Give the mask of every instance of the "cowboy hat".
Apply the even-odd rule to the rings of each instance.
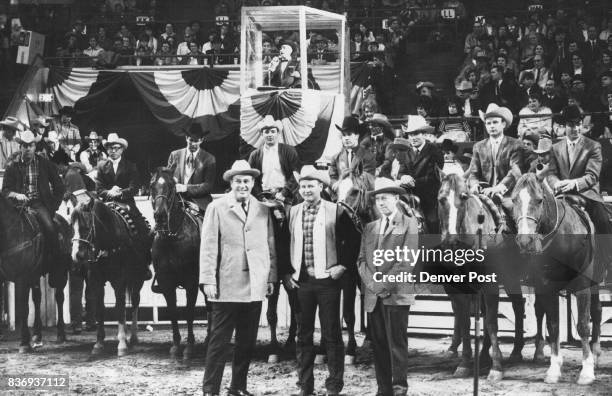
[[[59,137],[57,132],[53,130],[48,132],[48,136],[43,139],[48,142],[53,142],[59,145]]]
[[[102,136],[98,135],[96,131],[92,131],[83,139],[87,141],[95,140],[102,141]]]
[[[252,168],[246,160],[236,160],[232,165],[230,169],[224,172],[223,178],[226,182],[230,182],[234,176],[239,175],[249,175],[255,178],[259,176],[262,173],[258,170]]]
[[[428,88],[432,89],[436,86],[431,82],[428,81],[424,82],[418,82],[416,85],[416,89],[418,92],[421,88],[425,87],[429,87]]]
[[[411,146],[411,145],[409,140],[404,138],[399,137],[394,139],[393,143],[389,144],[389,148],[391,149],[400,150],[408,150]]]
[[[534,153],[539,154],[541,154],[549,152],[552,148],[552,140],[548,138],[541,138],[539,141],[536,149],[534,149]]]
[[[443,152],[449,151],[455,153],[457,153],[459,148],[451,139],[444,139],[442,142],[440,147]]]
[[[321,170],[328,170],[331,164],[328,160],[322,159],[320,159],[315,162],[315,168]]]
[[[277,129],[279,133],[283,130],[283,125],[281,120],[275,120],[273,116],[271,115],[267,115],[257,124],[256,129],[260,131],[267,129],[275,128]]]
[[[40,142],[42,136],[34,134],[33,132],[29,130],[25,130],[15,137],[15,141],[20,144],[27,144],[36,143]]]
[[[391,124],[388,120],[388,118],[384,115],[379,113],[375,113],[370,119],[366,121],[366,123],[379,124],[384,127],[388,128],[393,129]]]
[[[538,144],[540,139],[540,135],[539,133],[535,131],[529,130],[523,135],[522,139],[526,139],[532,142],[534,146],[538,146]]]
[[[433,133],[435,128],[429,125],[423,116],[419,115],[408,115],[407,122],[404,124],[402,124],[402,131],[405,133],[410,134],[419,132],[424,133]]]
[[[127,140],[124,139],[119,137],[118,134],[114,133],[110,133],[108,136],[107,140],[104,144],[104,147],[107,148],[112,145],[114,144],[118,144],[122,145],[124,149],[128,149],[128,144]]]
[[[494,103],[490,103],[485,112],[479,111],[480,118],[484,122],[487,118],[494,117],[499,117],[503,119],[506,123],[506,129],[512,124],[513,119],[513,115],[510,109],[505,107],[501,107]]]
[[[197,122],[193,122],[190,126],[188,131],[186,131],[186,135],[193,138],[198,139],[202,139],[210,132],[208,131],[204,131],[201,124]]]
[[[302,167],[299,175],[298,182],[305,180],[315,180],[320,182],[328,186],[331,184],[330,179],[328,172],[321,170],[316,169],[313,165],[306,165]]]
[[[59,111],[59,115],[62,116],[66,116],[70,117],[74,116],[74,111],[73,107],[69,106],[63,106]]]
[[[16,117],[15,117],[10,116],[5,119],[1,121],[0,120],[0,125],[17,130],[22,131],[24,130],[23,125]]]
[[[51,119],[52,121],[52,118],[45,115],[41,115],[37,117],[30,121],[30,125],[32,126],[35,125],[39,125],[45,127],[49,126],[50,122]]]
[[[575,105],[570,105],[572,106],[566,106],[561,112],[560,116],[561,120],[565,123],[568,121],[573,120],[575,121],[580,120],[583,118],[579,108]]]
[[[351,134],[358,134],[359,125],[359,121],[353,116],[346,116],[343,121],[342,126],[335,124],[335,127],[343,133],[348,132]]]
[[[460,83],[455,86],[456,90],[461,91],[471,91],[473,90],[473,86],[471,82],[466,80],[462,80]]]
[[[386,193],[391,194],[396,194],[400,195],[406,192],[403,188],[398,186],[394,181],[388,178],[380,177],[375,179],[374,190],[367,193],[368,196],[374,196],[380,194]]]

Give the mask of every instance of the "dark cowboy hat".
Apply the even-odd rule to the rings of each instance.
[[[196,122],[193,122],[185,133],[188,136],[193,138],[200,139],[204,138],[209,132],[208,131],[204,131],[200,123]]]
[[[569,106],[567,106],[561,111],[561,115],[560,119],[565,122],[570,121],[579,121],[583,118],[582,114],[577,106],[573,105]]]
[[[69,106],[64,106],[59,110],[59,114],[60,116],[64,116],[73,117],[75,113],[73,107]]]
[[[457,153],[457,152],[459,148],[451,139],[444,139],[441,144],[441,150],[445,152],[448,151],[455,153]]]
[[[336,128],[342,132],[342,134],[358,134],[359,132],[359,123],[358,119],[351,115],[352,116],[346,116],[343,121],[342,126],[335,124]]]

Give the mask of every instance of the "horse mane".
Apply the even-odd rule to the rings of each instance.
[[[514,201],[522,189],[527,188],[533,197],[537,199],[543,199],[543,190],[540,185],[540,183],[534,173],[525,173],[520,177],[515,186],[511,195],[511,199]]]
[[[159,177],[163,177],[173,184],[175,183],[175,182],[172,169],[169,168],[164,166],[160,166],[160,167],[155,168],[154,172],[152,173],[151,184],[152,185],[156,182]]]

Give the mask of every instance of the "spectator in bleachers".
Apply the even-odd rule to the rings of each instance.
[[[425,82],[418,82],[416,85],[416,91],[420,98],[424,97],[429,99],[430,104],[427,108],[427,112],[429,116],[438,117],[442,111],[443,105],[443,101],[439,97],[434,94],[434,90],[435,86],[432,82],[427,81]]]
[[[591,129],[592,125],[591,124],[592,115],[584,115],[586,110],[583,104],[584,100],[584,96],[577,93],[572,92],[568,97],[568,101],[567,102],[568,106],[576,106],[579,110],[583,117],[580,127],[581,129],[586,131]]]
[[[461,107],[463,110],[463,114],[465,117],[478,116],[478,111],[482,109],[482,107],[478,98],[477,95],[474,95],[474,85],[469,81],[463,79],[456,87],[456,96],[460,101]]]
[[[134,65],[138,66],[153,65],[154,62],[153,57],[154,53],[151,47],[148,46],[146,38],[143,34],[137,42],[138,43],[135,49],[134,55],[135,55],[134,61]]]
[[[529,95],[527,106],[520,110],[519,116],[543,115],[550,114],[550,117],[528,118],[521,118],[517,129],[519,137],[522,138],[525,134],[530,133],[538,134],[539,135],[546,134],[550,135],[552,130],[552,114],[551,109],[542,105],[542,97],[539,92],[535,92]]]
[[[144,33],[140,35],[139,39],[136,43],[136,47],[140,49],[141,43],[145,44],[151,54],[157,53],[158,47],[158,40],[154,37],[153,28],[151,24],[147,24],[144,29]]]
[[[503,70],[503,74],[508,76],[506,77],[510,78],[514,78],[518,75],[518,71],[516,68],[516,64],[514,63],[510,65],[507,58],[504,54],[499,54],[496,59],[496,65],[498,66]]]
[[[201,25],[199,21],[195,20],[194,20],[189,23],[189,25],[191,28],[191,35],[194,42],[199,46],[201,46],[204,42],[205,36],[204,38],[204,33],[201,29]]]
[[[81,19],[77,19],[74,23],[71,32],[76,38],[76,45],[78,49],[83,50],[88,47],[88,40],[85,34],[85,27]]]
[[[135,40],[134,36],[130,31],[128,28],[127,24],[121,24],[120,29],[115,36],[122,39],[122,40],[127,39],[129,42],[130,47],[133,47],[135,44]]]
[[[601,58],[595,65],[594,69],[595,75],[600,76],[605,72],[611,70],[612,70],[612,53],[607,50],[602,50],[601,54]]]
[[[162,42],[160,50],[157,54],[159,56],[155,60],[155,65],[160,66],[173,65],[177,65],[177,58],[173,55],[175,55],[171,48],[170,44],[166,41]]]
[[[312,41],[311,47],[308,52],[308,59],[311,63],[320,65],[325,64],[329,62],[335,62],[336,58],[336,55],[330,52],[328,48],[328,40],[319,33]]]
[[[582,46],[582,52],[587,62],[593,64],[596,60],[600,59],[603,43],[598,40],[598,32],[596,26],[589,26],[587,32],[588,37]]]
[[[612,17],[609,17],[607,21],[607,28],[601,31],[598,38],[602,43],[602,45],[607,42],[609,37],[612,37]]]
[[[164,33],[162,33],[160,37],[162,41],[166,41],[170,38],[172,38],[176,39],[176,33],[174,30],[174,26],[172,23],[168,23],[165,25],[165,29]]]
[[[527,72],[531,72],[534,77],[535,84],[544,90],[546,83],[550,78],[550,73],[548,69],[544,67],[544,63],[543,59],[541,55],[535,55],[533,61],[534,59],[534,67],[529,69],[524,70],[521,72],[521,76],[519,76],[519,81],[522,81],[523,79],[522,75]]]
[[[186,56],[181,58],[180,64],[185,65],[199,65],[204,64],[203,60],[202,55],[196,42],[192,41],[189,44],[189,52]],[[220,48],[220,43],[217,39],[216,43],[218,44],[217,48]],[[214,45],[213,48],[214,50]]]
[[[483,27],[478,21],[473,24],[472,32],[467,35],[464,41],[464,53],[468,54],[471,53],[474,47],[478,47],[482,48],[480,40],[483,35],[484,31]]]
[[[219,38],[221,42],[222,53],[226,54],[230,54],[235,52],[236,46],[236,40],[235,40],[228,24],[223,24],[220,28],[219,34]]]
[[[545,106],[550,108],[553,113],[560,113],[562,109],[566,106],[567,99],[560,94],[553,79],[549,79],[546,84],[543,99],[543,103]]]
[[[189,48],[189,44],[194,41],[194,39],[192,35],[192,31],[190,27],[185,27],[184,41],[179,43],[177,47],[176,54],[180,56],[188,54],[190,52]],[[179,62],[183,61],[181,57],[178,58]]]
[[[570,71],[574,76],[581,75],[584,82],[593,81],[594,75],[589,66],[584,63],[583,57],[580,53],[576,52],[572,54],[571,61]]]
[[[98,30],[96,37],[98,43],[100,47],[106,51],[112,48],[113,42],[107,35],[106,32],[106,28],[101,26]]]
[[[352,39],[350,43],[350,47],[351,59],[355,60],[361,56],[360,52],[365,52],[367,48],[366,47],[366,42],[364,42],[364,38],[362,33],[359,31],[355,31],[353,35]]]
[[[530,34],[523,39],[527,41],[521,45],[521,68],[528,68],[533,66],[533,58],[535,54],[535,47],[539,44],[538,37],[536,33],[528,33]]]
[[[462,142],[469,141],[471,134],[471,128],[467,120],[463,119],[449,120],[442,119],[438,126],[438,131],[440,135],[437,142],[441,142],[446,139],[449,139],[455,142]],[[445,115],[451,117],[459,117],[463,115],[463,110],[462,101],[456,97],[452,97],[447,100],[447,110]]]
[[[569,63],[569,55],[565,40],[565,32],[561,30],[557,30],[555,34],[554,43],[554,49],[553,60],[551,64],[551,68],[554,74],[560,73],[562,69],[566,67]]]
[[[91,36],[89,40],[89,46],[84,52],[83,50],[84,55],[94,58],[101,56],[103,54],[104,50],[103,48],[99,46],[97,39],[95,36]]]
[[[367,43],[374,41],[376,41],[373,31],[367,27],[364,23],[360,23],[358,27],[358,29],[362,34],[364,38],[364,42]]]
[[[571,73],[566,69],[562,70],[561,71],[559,77],[559,89],[563,96],[567,97],[570,95],[572,88],[572,81],[573,79]]]
[[[522,73],[519,80],[521,101],[520,106],[522,107],[527,105],[529,96],[535,93],[541,93],[541,89],[535,82],[535,77],[533,71],[529,70]]]
[[[485,84],[480,91],[480,96],[484,109],[491,103],[495,103],[501,106],[507,107],[514,112],[519,105],[519,89],[517,84],[514,80],[503,77],[503,71],[497,66],[495,65],[490,68],[491,81]]]
[[[605,50],[612,53],[612,35],[608,37],[607,44],[605,48]]]
[[[361,110],[359,119],[361,124],[362,124],[368,121],[372,118],[374,114],[378,113],[378,106],[376,100],[371,98],[368,98],[362,102],[360,111]]]

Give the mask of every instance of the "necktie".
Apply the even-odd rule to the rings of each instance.
[[[390,220],[389,217],[386,217],[384,229],[383,227],[383,235],[387,233],[386,232],[388,229],[390,224]]]
[[[536,70],[536,76],[535,81],[536,85],[539,84],[540,70],[538,67]]]
[[[394,180],[397,179],[399,173],[400,165],[399,161],[395,158],[392,163],[391,175]]]
[[[493,179],[492,186],[498,185],[497,184],[497,171],[496,167],[497,163],[497,157],[499,145],[500,144],[496,141],[492,141],[492,146],[493,166]]]
[[[247,203],[246,201],[243,201],[241,204],[243,210],[246,216],[248,216],[248,212]]]
[[[189,167],[193,167],[194,161],[193,153],[192,155],[191,153],[188,159],[187,164]]]
[[[348,162],[348,166],[350,167],[352,162],[352,150],[348,150],[347,153]]]
[[[568,152],[570,163],[570,168],[572,167],[575,160],[575,142],[571,142],[568,146]]]

